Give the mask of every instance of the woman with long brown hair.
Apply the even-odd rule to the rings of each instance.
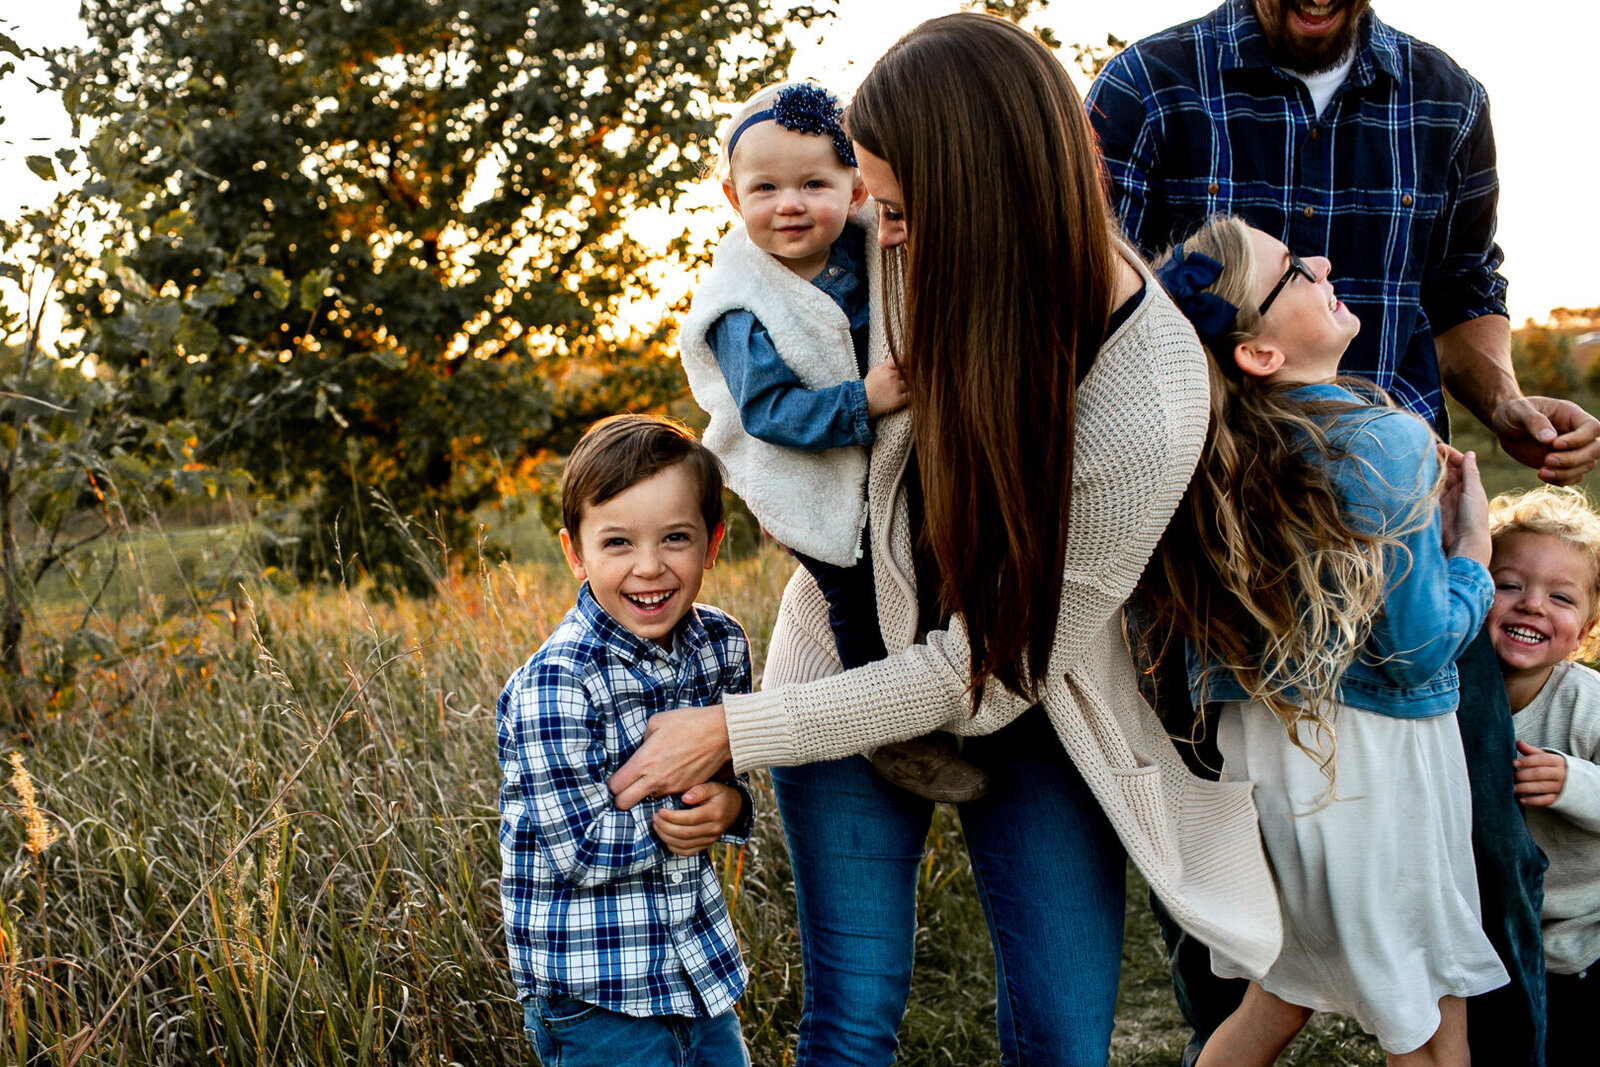
[[[1115,238],[1084,108],[1059,61],[1032,36],[1002,19],[965,13],[924,23],[893,46],[859,88],[846,120],[867,186],[878,205],[894,346],[911,394],[910,409],[881,419],[868,473],[871,544],[886,659],[839,674],[822,599],[802,573],[790,583],[771,642],[763,693],[654,716],[646,743],[611,781],[619,807],[707,779],[731,758],[738,770],[770,767],[794,867],[807,989],[798,1064],[889,1064],[911,976],[916,873],[933,806],[881,783],[857,752],[943,727],[969,736],[964,755],[990,773],[991,793],[958,807],[997,959],[999,1031],[1004,1064],[1102,1064],[1107,1056],[1120,962],[1124,847],[1181,923],[1262,971],[1275,955],[1282,931],[1247,789],[1190,777],[1138,690],[1119,614],[1191,477],[1207,428],[1206,360],[1193,332],[1134,253]]]

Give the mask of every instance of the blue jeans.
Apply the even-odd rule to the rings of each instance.
[[[731,1010],[710,1018],[676,1016],[632,1017],[568,998],[534,996],[523,1000],[525,1034],[537,1053],[542,1067],[750,1067],[736,1013]]]
[[[1009,1067],[1101,1067],[1107,1059],[1119,977],[1124,904],[1125,855],[1113,829],[1067,755],[1042,709],[1036,707],[995,735],[968,739],[962,755],[990,773],[990,793],[958,809],[996,959],[997,1021],[1003,1063]],[[911,979],[917,875],[934,805],[882,782],[861,756],[803,767],[774,769],[772,778],[789,848],[799,910],[805,995],[795,1067],[885,1067],[893,1060]]]

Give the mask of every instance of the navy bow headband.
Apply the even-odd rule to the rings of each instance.
[[[1223,265],[1211,257],[1195,252],[1187,254],[1180,243],[1173,250],[1169,259],[1153,271],[1180,310],[1189,320],[1202,340],[1215,352],[1226,347],[1229,335],[1234,332],[1238,308],[1206,288],[1217,281],[1223,270]]]
[[[728,156],[730,161],[739,139],[750,126],[771,119],[787,130],[808,134],[829,136],[842,163],[850,168],[857,165],[852,146],[841,127],[842,109],[833,95],[815,85],[803,83],[783,88],[775,95],[771,107],[753,113],[740,123],[729,139]]]

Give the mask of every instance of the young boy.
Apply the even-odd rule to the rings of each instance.
[[[895,359],[889,358],[881,309],[870,298],[880,269],[872,217],[854,218],[867,197],[835,98],[816,85],[797,83],[761,89],[730,120],[723,140],[724,194],[742,221],[719,244],[710,270],[680,330],[684,368],[696,399],[711,417],[704,442],[727,466],[729,482],[768,532],[785,544],[815,579],[829,606],[829,619],[841,665],[847,669],[884,658],[866,523],[867,448],[875,441],[875,420],[906,406],[908,396]],[[958,757],[953,737],[938,734],[874,750],[871,763],[886,780],[927,799],[956,802],[977,799],[987,788],[986,774]]]
[[[575,606],[536,653],[510,679],[498,700],[503,914],[512,973],[524,1010],[526,1030],[544,1064],[607,1067],[620,1063],[725,1067],[749,1064],[734,1008],[748,977],[706,848],[718,840],[742,844],[751,829],[751,796],[743,782],[711,782],[619,812],[605,783],[642,741],[649,715],[677,706],[712,704],[751,687],[747,636],[730,616],[693,601],[723,537],[720,469],[714,457],[679,423],[654,416],[621,415],[602,420],[587,432],[569,458],[562,478],[563,552],[580,586]]]
[[[1548,1018],[1546,1062],[1553,1066],[1593,1061],[1593,1019],[1600,1006],[1600,828],[1600,674],[1570,658],[1596,652],[1596,623],[1600,616],[1600,519],[1577,490],[1543,487],[1525,494],[1499,496],[1491,503],[1492,571],[1496,593],[1486,621],[1503,671],[1516,734],[1515,788],[1534,838],[1549,860],[1544,882],[1542,931],[1547,967]]]

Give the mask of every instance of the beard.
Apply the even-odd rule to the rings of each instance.
[[[1254,7],[1268,47],[1280,65],[1300,73],[1311,74],[1326,70],[1336,65],[1352,48],[1361,22],[1370,7],[1370,0],[1322,0],[1346,14],[1337,32],[1318,36],[1307,36],[1296,33],[1289,25],[1289,11],[1306,7],[1309,0],[1254,0]]]

